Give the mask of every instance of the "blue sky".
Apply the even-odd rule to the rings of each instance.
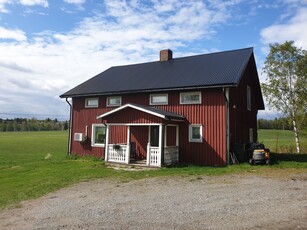
[[[287,40],[293,40],[297,46],[307,49],[307,0],[250,1],[238,0],[223,1],[217,0],[124,0],[19,0],[0,0],[0,118],[26,117],[67,119],[69,115],[69,108],[65,101],[57,96],[112,66],[158,60],[159,51],[168,48],[172,50],[174,58],[183,56],[250,47],[254,47],[259,76],[261,81],[265,81],[265,77],[261,71],[270,43],[281,43]],[[272,118],[276,116],[276,112],[270,111],[267,105],[266,110],[259,113],[259,117]]]

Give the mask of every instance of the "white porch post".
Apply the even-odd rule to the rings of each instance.
[[[130,148],[131,150],[130,145],[130,126],[128,126],[127,129],[127,152],[126,159],[125,163],[128,164],[130,163]]]
[[[176,125],[176,146],[179,146],[179,125]]]
[[[161,167],[163,163],[164,159],[163,160],[164,156],[164,127],[161,123],[159,126],[159,153],[160,157],[159,155],[160,158],[159,165],[157,166]]]
[[[178,164],[179,160],[179,125],[176,125],[176,145],[178,149],[177,155],[177,159],[176,160]]]
[[[151,127],[149,124],[148,129],[148,136],[147,151],[147,159],[146,157],[147,162],[147,166],[150,166],[150,150],[151,142],[150,144],[151,136]]]
[[[146,161],[147,166],[150,166],[150,142],[148,142],[147,147],[147,157],[146,159],[147,163]]]
[[[108,162],[108,153],[109,149],[108,151],[109,139],[109,131],[110,133],[109,129],[109,125],[106,125],[106,132],[105,147],[105,162]]]

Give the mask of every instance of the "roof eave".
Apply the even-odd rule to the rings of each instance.
[[[190,90],[208,89],[211,88],[223,88],[232,87],[236,87],[239,85],[236,83],[233,83],[229,84],[221,84],[217,85],[201,86],[180,87],[168,88],[148,89],[139,90],[121,91],[104,92],[96,93],[73,94],[64,94],[60,95],[60,98],[64,98],[83,97],[104,96],[113,95],[118,95],[140,93],[145,93],[160,92],[171,91]]]

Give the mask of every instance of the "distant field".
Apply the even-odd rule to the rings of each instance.
[[[121,181],[160,176],[217,175],[235,173],[265,173],[269,171],[283,170],[282,174],[286,174],[288,169],[291,172],[306,172],[307,166],[307,153],[294,158],[283,154],[283,159],[276,159],[274,166],[266,167],[257,166],[253,167],[247,164],[243,164],[217,168],[217,167],[184,166],[168,168],[164,168],[156,170],[132,171],[116,170],[107,168],[103,161],[99,159],[88,157],[83,158],[73,157],[71,158],[67,157],[67,131],[48,131],[44,132],[0,132],[0,209],[17,204],[24,200],[33,199],[66,186],[80,181],[89,180],[97,178],[110,178]],[[266,144],[274,150],[274,137],[275,131],[259,130],[260,138]]]
[[[296,153],[296,148],[294,135],[292,131],[288,130],[271,130],[261,129],[259,130],[258,131],[258,138],[259,142],[264,143],[272,152],[279,153]],[[306,134],[300,134],[301,150],[302,153],[307,153],[307,138]]]

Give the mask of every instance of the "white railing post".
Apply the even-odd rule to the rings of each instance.
[[[150,155],[151,157],[150,150],[150,144],[148,141],[147,148],[147,159],[146,157],[147,161],[147,166],[150,166]]]
[[[130,149],[131,151],[130,144],[130,126],[128,126],[127,129],[127,145],[125,157],[126,157],[125,162],[127,164],[131,163],[130,162]]]
[[[163,162],[163,158],[162,160],[163,156],[162,158],[164,147],[164,131],[163,133],[164,128],[162,124],[160,124],[159,127],[159,145],[158,160],[158,165],[160,168]]]
[[[109,125],[106,125],[106,132],[105,147],[105,162],[108,162],[109,149],[108,145],[109,147]]]

